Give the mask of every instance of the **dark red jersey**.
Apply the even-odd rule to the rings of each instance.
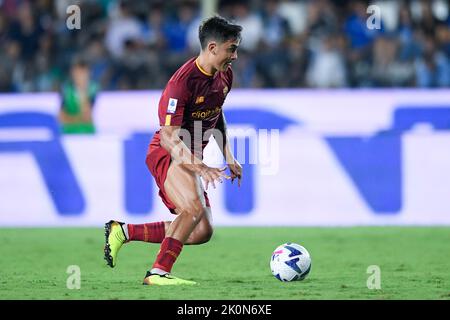
[[[217,72],[213,75],[209,74],[198,65],[196,58],[192,58],[177,70],[171,78],[165,88],[160,99],[158,113],[161,126],[179,126],[186,131],[180,135],[192,152],[204,149],[211,134],[205,136],[205,132],[210,129],[214,129],[221,113],[224,100],[232,85],[233,75],[231,66],[224,72]],[[160,144],[159,129],[154,135],[151,145],[154,147]],[[186,139],[186,135],[189,131],[190,143]],[[201,153],[195,152],[196,156],[201,157]]]

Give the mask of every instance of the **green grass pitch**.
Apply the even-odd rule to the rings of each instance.
[[[277,227],[245,228],[217,228],[211,242],[198,246],[185,246],[173,270],[174,275],[197,281],[197,286],[161,287],[149,287],[141,284],[146,270],[152,263],[160,245],[140,242],[134,242],[124,245],[119,255],[117,268],[108,268],[103,259],[104,227],[94,228],[0,228],[0,299],[7,299],[233,299],[246,300],[263,299],[450,299],[450,227],[363,227],[341,228],[281,228]],[[306,247],[312,255],[312,268],[307,280],[288,283],[280,282],[271,275],[269,264],[271,253],[278,245],[285,242],[296,242]],[[66,282],[68,277],[67,268],[71,265],[79,265],[81,272],[81,289],[73,290],[67,289]],[[381,273],[381,290],[369,290],[366,285],[368,277],[367,268],[372,265],[380,266]]]

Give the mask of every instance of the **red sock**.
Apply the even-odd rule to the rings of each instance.
[[[158,254],[155,262],[152,268],[157,268],[163,270],[167,272],[171,272],[172,267],[180,253],[182,249],[183,245],[180,241],[169,237],[167,237],[162,241],[160,250]]]
[[[144,224],[127,224],[128,230],[129,241],[141,241],[155,243],[160,243],[164,240],[165,236],[165,224],[162,220],[161,222],[148,223]]]

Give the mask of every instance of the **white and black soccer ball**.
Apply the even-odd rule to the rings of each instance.
[[[309,252],[301,245],[294,243],[286,243],[277,247],[272,254],[270,262],[270,267],[273,275],[278,279],[285,282],[303,280],[309,273],[311,269],[311,258]]]

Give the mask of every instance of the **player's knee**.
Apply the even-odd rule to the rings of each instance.
[[[183,211],[188,215],[191,216],[194,221],[198,222],[203,217],[205,209],[200,200],[194,200],[189,203]]]
[[[193,238],[193,244],[202,244],[208,242],[211,238],[213,234],[213,230],[211,226],[207,226],[209,227],[203,227],[200,229],[196,230],[196,231]]]
[[[200,243],[205,243],[209,241],[212,237],[213,233],[213,231],[212,227],[208,227],[208,229],[207,227],[203,233],[201,240],[202,242]]]

